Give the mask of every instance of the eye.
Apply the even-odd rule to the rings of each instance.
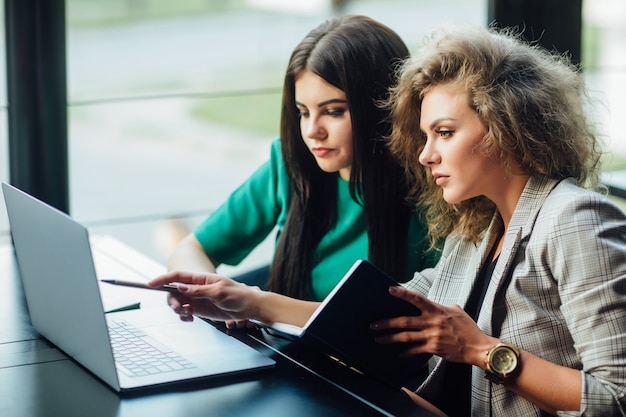
[[[326,110],[326,114],[332,117],[339,117],[343,115],[346,111],[346,109],[344,108],[341,108],[337,109],[328,109]]]
[[[449,138],[453,135],[454,131],[453,130],[441,129],[436,129],[435,132],[436,133],[442,138],[445,139]]]
[[[301,108],[298,112],[298,117],[303,118],[307,118],[309,116],[309,112],[304,110],[301,110]]]

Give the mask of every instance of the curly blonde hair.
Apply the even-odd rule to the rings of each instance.
[[[427,38],[421,48],[401,68],[397,85],[393,88],[388,103],[392,116],[393,128],[388,144],[391,151],[404,168],[412,187],[409,197],[412,201],[426,206],[431,242],[436,242],[457,227],[468,238],[476,242],[482,235],[494,213],[495,205],[485,197],[478,197],[452,205],[445,202],[441,188],[437,186],[425,168],[419,164],[418,157],[425,144],[425,137],[419,126],[421,106],[424,95],[437,85],[451,85],[468,94],[470,103],[488,130],[481,147],[486,154],[500,156],[504,162],[512,156],[523,172],[514,172],[507,164],[510,174],[541,175],[559,179],[573,177],[583,185],[597,185],[601,145],[586,114],[589,97],[577,68],[565,56],[556,54],[524,41],[512,29],[480,28],[440,29]]]

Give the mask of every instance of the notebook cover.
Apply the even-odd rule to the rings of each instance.
[[[421,314],[420,309],[405,301],[391,296],[388,290],[390,286],[400,285],[385,273],[367,261],[358,260],[331,293],[326,298],[302,330],[300,338],[303,342],[313,345],[343,364],[395,388],[403,387],[416,388],[425,371],[423,367],[431,355],[423,354],[404,358],[397,356],[408,347],[402,343],[380,344],[375,342],[374,337],[382,332],[370,330],[370,324],[379,319],[403,316],[415,316]],[[288,333],[289,329],[277,323],[274,329]]]

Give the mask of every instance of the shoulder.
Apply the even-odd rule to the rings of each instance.
[[[530,179],[521,196],[509,225],[509,230],[522,228],[522,235],[532,234],[537,235],[555,233],[555,228],[566,228],[571,231],[584,229],[584,224],[599,224],[607,218],[624,219],[624,213],[605,196],[597,192],[586,189],[578,185],[574,179],[555,180],[544,177],[539,177]]]
[[[282,157],[281,139],[276,137],[270,146],[270,164],[274,166],[284,166],[283,155]]]
[[[269,168],[271,177],[276,177],[276,181],[281,182],[281,183],[287,181],[287,174],[282,153],[281,140],[282,139],[278,138],[271,143],[270,150],[270,158],[267,164]]]
[[[557,265],[571,269],[586,270],[602,268],[602,259],[614,259],[616,263],[626,255],[626,217],[623,211],[605,196],[596,192],[582,188],[572,180],[563,180],[553,190],[544,202],[534,222],[530,223],[528,249],[541,254],[542,259],[550,264],[552,269],[557,270]],[[569,276],[563,272],[563,276]]]
[[[271,144],[271,146],[270,153],[271,157],[279,157],[281,160],[282,158],[281,143],[281,139],[279,138],[275,138]]]
[[[599,223],[611,218],[617,220],[625,220],[624,212],[613,202],[606,196],[597,192],[580,187],[573,179],[567,179],[558,183],[550,193],[546,199],[540,211],[539,218],[548,219],[553,219],[558,223],[565,223],[581,225],[588,222]]]

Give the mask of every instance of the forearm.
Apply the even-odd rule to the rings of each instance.
[[[539,358],[527,352],[521,351],[522,371],[509,388],[513,391],[535,404],[544,411],[554,414],[558,411],[576,411],[580,409],[582,386],[582,379],[580,371],[557,365]]]
[[[270,324],[276,322],[280,322],[303,327],[320,304],[321,303],[301,300],[270,292],[263,291],[259,291],[254,294],[254,303],[255,307],[251,318]]]
[[[168,271],[175,271],[202,272],[207,272],[216,273],[216,266],[209,256],[204,251],[202,247],[193,234],[190,234],[181,241],[174,250],[168,260]]]

